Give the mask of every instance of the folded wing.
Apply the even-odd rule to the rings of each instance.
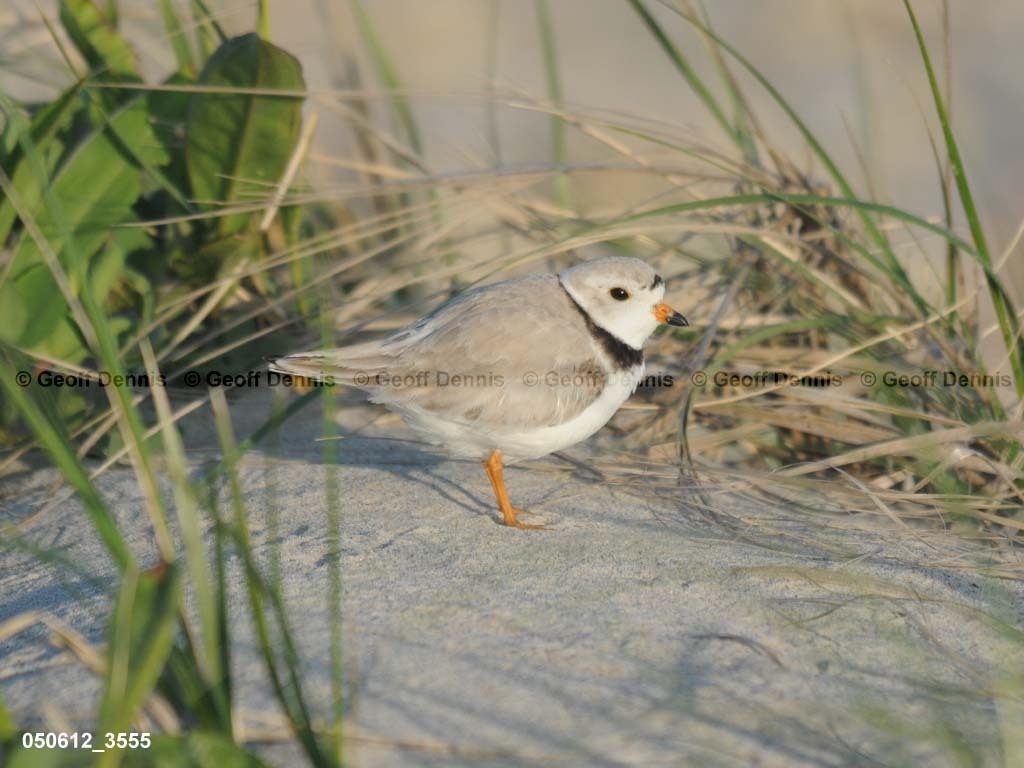
[[[601,394],[607,380],[587,328],[554,276],[535,276],[466,292],[386,340],[284,358],[272,365],[277,370],[318,379],[325,377],[366,389],[373,400],[402,409],[420,409],[453,421],[514,428],[557,425],[576,417]]]

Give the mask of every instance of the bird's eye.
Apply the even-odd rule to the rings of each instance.
[[[630,295],[628,291],[620,287],[616,287],[609,290],[609,295],[614,299],[618,301],[624,301],[630,298]]]

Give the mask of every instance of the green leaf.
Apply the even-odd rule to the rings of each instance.
[[[109,631],[108,664],[105,687],[98,720],[100,732],[121,732],[127,728],[156,685],[171,651],[178,622],[178,607],[181,596],[181,580],[179,570],[175,564],[161,564],[155,568],[142,572],[130,568],[125,574],[111,619]]]
[[[34,350],[45,355],[70,362],[80,362],[89,356],[89,348],[70,315],[61,317],[48,336],[41,342],[35,345]]]
[[[27,326],[29,314],[28,306],[39,307],[39,304],[29,304],[23,299],[21,294],[11,281],[4,281],[0,286],[0,340],[15,344]]]
[[[190,96],[189,92],[177,90],[152,90],[145,96],[154,134],[171,160],[164,170],[168,181],[184,194],[188,187],[188,178],[185,160],[185,147],[184,134]],[[178,72],[172,75],[162,84],[174,86],[189,86],[195,84],[194,80]]]
[[[97,304],[104,305],[112,289],[124,273],[127,260],[131,253],[148,249],[153,246],[153,241],[145,230],[140,227],[114,229],[110,234],[104,246],[96,256],[91,260],[89,268],[89,287]]]
[[[73,302],[73,312],[76,323],[103,369],[116,377],[124,372],[120,352],[111,322],[94,300],[90,291],[84,290],[75,298],[71,293],[86,280],[87,258],[82,255],[60,200],[54,193],[52,185],[46,185],[44,196],[47,211],[61,237],[61,247],[67,247],[70,270],[66,270],[55,258],[31,211],[27,209],[6,178],[0,176],[0,185],[11,198],[33,241],[40,248],[46,248],[47,264],[56,276],[60,276],[62,291],[69,302]],[[161,550],[169,561],[173,547],[166,523],[163,501],[157,489],[157,480],[144,444],[142,419],[135,406],[131,389],[121,380],[106,389],[122,433],[128,440],[137,477],[143,487],[147,505]],[[27,142],[27,153],[40,175],[45,177],[45,172],[31,143]],[[123,138],[111,124],[105,125],[116,140],[117,149],[125,149]],[[129,155],[136,162],[143,153],[136,152]]]
[[[101,79],[127,81],[142,81],[137,71],[134,52],[116,29],[116,20],[102,10],[91,0],[60,0],[60,19],[69,36],[94,73]]]
[[[204,285],[221,277],[226,277],[234,266],[244,259],[255,257],[258,251],[259,242],[257,236],[231,235],[206,243],[196,251],[178,252],[172,255],[171,266],[174,273],[191,284]]]
[[[104,276],[103,293],[97,297],[101,303],[112,284],[109,268],[96,273],[90,271],[91,260],[82,265],[68,265],[64,256],[67,244],[64,232],[69,230],[75,242],[74,252],[87,261],[108,240],[112,227],[135,219],[132,208],[141,190],[138,158],[145,157],[151,162],[164,160],[168,157],[155,141],[142,100],[136,100],[111,116],[109,122],[85,137],[63,163],[50,183],[49,194],[60,204],[57,209],[36,200],[35,221],[62,262],[70,267],[75,292],[82,288],[74,280],[74,275]],[[49,270],[42,262],[37,243],[24,234],[15,250],[10,270],[11,280],[23,303],[33,309],[33,321],[24,328],[17,342],[26,349],[37,349],[68,315],[68,308]],[[58,347],[67,352],[82,345],[74,342],[78,334],[65,332]],[[134,153],[125,152],[125,141],[133,145]],[[39,159],[26,155],[25,164]]]
[[[221,205],[236,203],[245,198],[246,193],[268,194],[283,172],[298,140],[301,120],[302,97],[294,95],[258,95],[247,93],[213,93],[195,92],[191,96],[186,126],[186,162],[193,195],[206,211],[216,211]],[[200,84],[206,86],[264,90],[303,91],[305,86],[299,62],[288,53],[262,40],[254,33],[226,41],[212,56],[200,76]],[[252,218],[250,213],[220,217],[217,227],[221,235],[235,233],[245,228]]]
[[[175,646],[169,658],[166,670],[158,685],[158,690],[180,710],[188,711],[196,728],[207,728],[230,736],[232,727],[230,712],[230,676],[226,674],[211,683],[205,678],[198,662],[199,647],[192,642],[192,635],[186,633],[183,643]],[[229,643],[222,641],[228,634],[219,630],[224,626],[224,619],[219,616],[212,640],[218,647],[218,664]],[[221,669],[228,669],[229,665],[223,665]],[[218,599],[218,611],[222,605]]]
[[[59,135],[70,123],[73,117],[81,108],[81,83],[76,83],[35,115],[29,123],[20,109],[0,93],[0,108],[7,122],[7,126],[17,138],[17,145],[5,150],[5,157],[2,164],[26,203],[32,206],[37,205],[40,198],[39,177],[34,171],[25,155],[24,146],[31,140],[42,157],[46,159],[47,170],[51,171],[62,153],[63,145]],[[0,244],[5,243],[17,216],[10,200],[0,197]]]
[[[50,206],[38,206],[32,213],[40,229],[60,258],[65,246],[63,234],[68,231],[75,240],[75,250],[83,257],[90,255],[101,245],[112,227],[134,219],[131,209],[140,192],[140,159],[155,164],[167,163],[168,156],[155,139],[149,123],[144,100],[137,99],[111,115],[107,123],[97,128],[77,145],[50,182],[51,200],[59,206],[61,220]],[[16,274],[39,261],[37,244],[25,236],[15,251],[12,274]],[[131,147],[131,152],[126,151],[126,144]]]
[[[32,323],[23,325],[19,335],[14,337],[18,345],[30,350],[48,337],[67,314],[68,308],[50,271],[43,262],[37,262],[19,274],[16,278],[5,285],[11,285],[21,305],[33,308]]]
[[[27,129],[29,122],[27,115],[20,106],[0,102],[5,116],[4,128],[0,132],[0,166],[9,170],[13,165],[10,161],[12,153],[16,150],[22,132]],[[9,107],[11,114],[7,114]]]
[[[94,301],[98,304],[103,304],[110,289],[114,284],[124,267],[126,254],[123,249],[116,247],[107,247],[102,249],[90,263],[89,272],[89,282],[88,289],[92,291]]]

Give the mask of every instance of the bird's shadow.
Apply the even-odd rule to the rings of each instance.
[[[298,459],[325,467],[329,466],[373,468],[387,473],[395,478],[415,483],[425,492],[433,492],[462,509],[481,517],[487,517],[500,526],[503,522],[488,483],[481,482],[478,489],[467,488],[465,484],[450,476],[452,465],[470,466],[479,471],[482,481],[485,472],[480,461],[449,456],[440,448],[424,441],[398,436],[369,434],[362,428],[346,428],[337,426],[335,437],[327,439],[312,436],[299,457],[294,450],[266,448],[261,451],[267,459],[293,461]],[[595,482],[598,478],[582,464],[562,458],[577,467],[572,476],[587,482]],[[557,487],[543,494],[534,504],[542,504],[558,493]],[[522,467],[506,467],[506,472],[517,473],[528,470]],[[327,449],[328,439],[336,442],[332,449]]]

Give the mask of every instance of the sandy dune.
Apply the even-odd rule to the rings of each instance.
[[[349,757],[353,765],[565,764],[844,765],[867,759],[945,764],[950,754],[927,730],[944,719],[994,751],[1018,711],[960,691],[978,691],[1019,660],[1020,650],[982,618],[981,609],[1020,624],[1021,586],[961,569],[984,555],[948,537],[920,540],[880,529],[874,534],[851,532],[732,495],[714,496],[722,510],[747,521],[747,531],[707,523],[678,495],[645,495],[642,485],[596,484],[553,460],[536,469],[511,469],[508,478],[515,498],[551,524],[549,532],[514,531],[498,525],[485,475],[476,464],[449,462],[417,446],[383,438],[403,432],[376,428],[338,443],[337,477],[341,491],[344,661],[349,718]],[[286,438],[245,460],[241,475],[254,541],[265,563],[276,546],[287,600],[305,658],[312,698],[323,715],[329,700],[327,503],[319,415],[315,406],[292,423]],[[110,603],[102,594],[111,572],[76,500],[66,502],[37,523],[30,538],[81,565],[90,577],[60,581],[52,568],[11,550],[0,555],[0,622],[27,610],[49,611],[93,643],[101,643]],[[100,693],[94,677],[36,626],[0,644],[2,691],[21,721],[56,725],[62,716],[84,725]],[[274,709],[251,636],[240,586],[235,655],[241,704],[252,729]],[[100,482],[137,552],[149,551],[148,526],[130,469],[116,469]],[[50,494],[51,472],[37,470],[4,482],[4,518],[16,519]],[[260,747],[276,763],[295,749],[287,743]],[[345,411],[350,427],[374,416],[376,411]],[[195,422],[188,444],[203,444],[205,425]],[[767,539],[769,526],[791,536]],[[280,515],[275,536],[269,510]],[[258,408],[242,414],[258,421]]]

